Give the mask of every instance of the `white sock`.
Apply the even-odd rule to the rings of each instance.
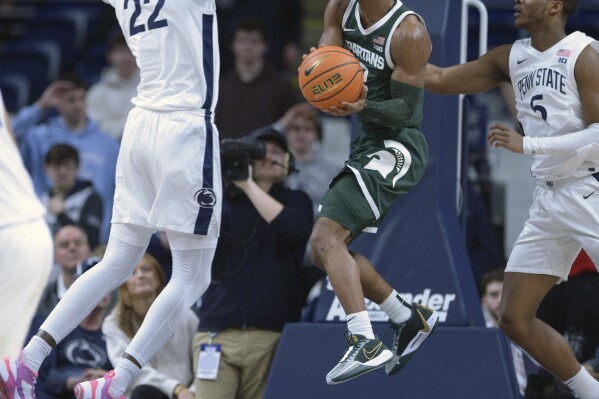
[[[368,315],[367,311],[363,311],[347,315],[347,322],[348,330],[354,335],[358,334],[363,336],[369,339],[374,339],[374,335],[373,331]]]
[[[122,396],[131,382],[139,375],[141,369],[132,362],[125,358],[121,358],[117,366],[114,370],[115,375],[112,381],[112,383],[109,389],[109,394],[114,398],[118,398]]]
[[[411,309],[411,305],[406,301],[398,294],[396,290],[394,290],[385,301],[379,305],[381,309],[385,312],[390,319],[397,324],[400,324],[408,320],[411,316],[412,311]]]
[[[32,338],[27,345],[22,351],[22,360],[25,365],[33,372],[37,373],[42,363],[45,359],[51,352],[52,348],[49,344],[40,337],[36,335],[32,337]]]
[[[570,379],[563,382],[581,399],[599,399],[599,381],[595,380],[588,372],[583,366],[580,370],[576,375]]]

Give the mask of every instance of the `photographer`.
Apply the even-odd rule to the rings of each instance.
[[[243,180],[232,180],[231,184],[240,190],[236,193],[230,191],[223,201],[222,228],[212,268],[212,282],[203,297],[199,313],[200,319],[199,331],[194,340],[194,354],[200,379],[196,379],[196,394],[198,398],[262,398],[271,362],[274,356],[284,323],[299,321],[304,301],[302,294],[302,260],[313,221],[311,200],[304,192],[291,190],[283,186],[290,157],[284,135],[267,126],[253,133],[249,139],[237,141],[236,153],[253,159],[247,169],[250,177]],[[228,162],[230,145],[222,145],[223,172],[225,181],[235,174],[232,170],[242,163]],[[263,145],[265,155],[257,159],[258,150]]]

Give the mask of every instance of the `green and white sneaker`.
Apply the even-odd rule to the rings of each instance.
[[[331,385],[342,383],[366,373],[382,367],[392,358],[393,354],[379,339],[368,339],[361,335],[354,335],[347,331],[345,332],[348,348],[338,363],[326,376],[326,382]]]
[[[412,307],[412,313],[410,319],[401,324],[397,324],[389,320],[390,327],[394,330],[394,336],[392,348],[393,356],[391,360],[386,364],[386,371],[387,375],[393,375],[400,371],[411,359],[415,352],[430,335],[434,332],[439,320],[439,316],[437,312],[427,307],[415,303],[411,305]]]

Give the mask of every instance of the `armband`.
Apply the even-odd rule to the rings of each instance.
[[[392,79],[390,83],[391,100],[377,102],[379,101],[366,100],[366,107],[358,114],[362,117],[380,125],[395,129],[407,127],[412,127],[419,128],[422,116],[424,89],[420,88],[401,82]]]

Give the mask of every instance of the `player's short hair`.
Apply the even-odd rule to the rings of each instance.
[[[235,28],[233,37],[238,31],[249,32],[258,32],[262,38],[264,42],[268,43],[268,34],[266,26],[259,20],[255,19],[245,19],[238,22]]]
[[[563,13],[565,18],[567,18],[574,14],[577,10],[579,2],[579,0],[561,0],[563,5]]]
[[[45,166],[59,166],[64,164],[70,161],[74,161],[77,166],[81,165],[79,155],[76,149],[70,145],[66,144],[59,143],[52,146],[48,151],[45,158]]]

